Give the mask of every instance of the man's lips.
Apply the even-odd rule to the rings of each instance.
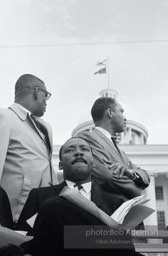
[[[77,158],[72,161],[72,165],[78,162],[82,162],[86,164],[87,164],[87,161],[85,159],[81,158]]]

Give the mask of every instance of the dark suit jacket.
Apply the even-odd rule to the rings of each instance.
[[[45,201],[40,209],[34,225],[34,238],[30,241],[23,244],[20,246],[24,249],[25,253],[29,253],[34,256],[40,256],[53,255],[62,256],[69,255],[74,256],[81,255],[86,256],[93,255],[97,256],[98,255],[116,255],[140,255],[134,251],[134,247],[131,241],[131,237],[125,233],[121,236],[122,235],[111,235],[110,240],[114,241],[118,240],[120,241],[119,248],[116,249],[114,244],[111,244],[109,248],[101,246],[101,244],[95,244],[94,241],[109,239],[109,237],[109,236],[95,236],[87,238],[86,235],[87,230],[94,229],[95,225],[98,226],[98,231],[100,231],[104,223],[99,219],[86,210],[82,209],[64,198],[60,196],[61,197],[53,197]],[[101,206],[105,203],[103,202],[97,198]],[[71,226],[69,232],[63,228],[68,228],[68,226]],[[90,242],[86,240],[92,239],[93,243],[89,246]],[[125,245],[120,242],[125,240],[126,244]],[[117,230],[110,228],[111,232]],[[75,230],[78,225],[79,230]],[[70,250],[68,246],[71,246]]]
[[[33,235],[33,231],[32,229],[26,221],[28,219],[38,212],[42,204],[48,199],[52,197],[57,197],[65,186],[66,186],[66,182],[65,181],[61,183],[53,186],[40,188],[32,189],[29,195],[24,207],[22,211],[16,227],[17,230],[23,230],[28,231],[28,235]],[[108,184],[102,184],[101,186],[97,185],[93,180],[92,184],[91,195],[91,200],[101,209],[105,212],[110,215],[124,202],[124,197],[122,198],[117,196],[119,195],[115,194],[112,194],[108,192]]]
[[[150,180],[149,176],[146,171],[138,167],[130,161],[124,152],[120,150],[120,154],[114,145],[103,133],[96,129],[91,132],[85,131],[80,133],[78,136],[86,140],[91,147],[93,152],[95,163],[95,167],[93,171],[94,176],[100,184],[106,181],[109,185],[109,192],[117,194],[125,197],[125,201],[126,201],[141,194],[141,190],[145,188],[149,185]],[[141,178],[141,181],[137,183],[133,181],[126,176],[119,178],[114,174],[113,174],[112,170],[108,168],[109,166],[109,162],[114,163],[120,163],[128,168],[133,168]]]
[[[6,227],[11,229],[15,228],[13,226],[13,221],[11,208],[7,193],[6,192],[1,186],[0,188],[0,224],[1,226]]]

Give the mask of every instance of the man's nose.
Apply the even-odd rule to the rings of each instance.
[[[75,155],[83,155],[83,151],[82,153],[81,149],[76,149]]]

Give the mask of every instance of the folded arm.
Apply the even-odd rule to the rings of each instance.
[[[150,179],[148,173],[144,170],[138,167],[129,160],[126,155],[125,156],[125,165],[121,160],[120,162],[116,159],[111,157],[103,146],[92,134],[92,132],[83,132],[78,136],[84,139],[88,142],[92,149],[93,155],[94,155],[95,167],[93,171],[95,177],[102,180],[111,181],[115,179],[120,178],[120,179],[125,176],[127,176],[132,182],[136,184],[136,186],[142,189],[144,189],[149,185]],[[122,154],[125,154],[125,153],[122,152]]]

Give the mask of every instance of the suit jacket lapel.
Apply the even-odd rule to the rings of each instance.
[[[13,104],[8,108],[11,110],[23,121],[24,121],[28,118],[31,123],[38,134],[42,139],[45,143],[46,143],[46,142],[41,134],[38,129],[36,125],[34,120],[32,118],[28,113],[26,110],[27,109],[22,108],[22,105],[20,108],[18,104],[15,103]],[[47,146],[49,147],[49,151],[52,153],[53,148],[51,147],[53,147],[52,142],[52,131],[49,125],[40,118],[38,117],[34,117],[35,121],[36,119],[38,123],[42,126],[43,126],[46,131],[46,133],[48,137],[48,142],[49,142]]]
[[[121,162],[122,161],[125,165],[125,161],[123,155],[123,153],[120,149],[120,154],[118,151],[112,142],[112,141],[109,140],[103,133],[96,129],[95,128],[93,132],[98,136],[100,137],[98,138],[101,138],[103,143],[102,143],[106,149],[107,151],[108,149],[109,148],[110,155],[111,153],[111,149],[113,152],[113,157],[114,157],[119,161],[117,162]],[[108,144],[108,148],[107,147]]]
[[[64,181],[61,183],[53,186],[53,188],[55,192],[55,193],[57,197],[67,185],[65,181]]]
[[[113,144],[112,141],[109,140],[103,133],[96,129],[95,128],[94,133],[95,133],[100,137],[101,137],[102,140],[107,144],[108,144],[108,146],[114,150],[117,155],[119,155],[119,153],[116,148]]]
[[[45,142],[46,144],[46,141],[44,139],[41,135],[38,129],[37,129],[36,125],[30,116],[29,116],[27,111],[26,110],[26,109],[19,107],[19,105],[15,103],[13,104],[8,108],[10,109],[14,112],[15,112],[18,117],[23,121],[25,121],[27,118],[28,117],[32,124],[35,129],[39,135]],[[52,130],[48,123],[44,122],[42,118],[36,117],[37,122],[45,128],[48,138],[49,145],[47,146],[49,146],[49,150],[51,153],[51,155],[53,150],[52,137]]]
[[[45,129],[48,143],[49,149],[51,152],[51,154],[53,149],[52,140],[52,132],[50,126],[40,118],[36,117],[35,116],[36,121]],[[41,137],[42,137],[37,128],[35,127]],[[45,142],[46,144],[46,141]]]

